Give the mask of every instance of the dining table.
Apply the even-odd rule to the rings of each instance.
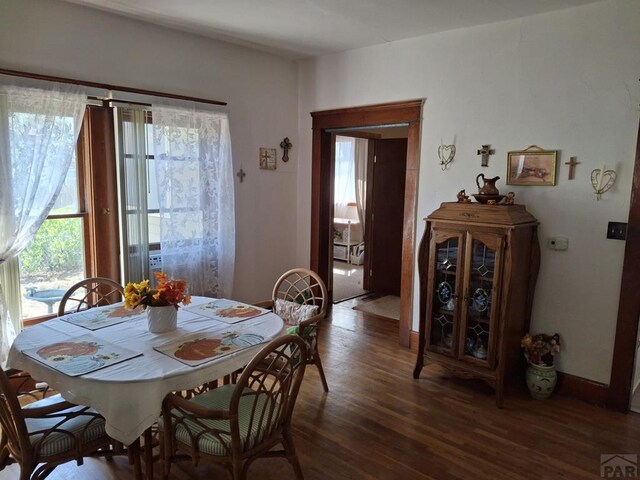
[[[92,407],[104,417],[107,434],[125,445],[135,445],[143,434],[147,434],[159,418],[163,399],[170,392],[188,390],[223,377],[244,367],[262,347],[265,343],[285,332],[283,320],[275,314],[265,310],[250,318],[221,318],[208,314],[208,307],[219,299],[194,296],[189,307],[178,309],[177,329],[163,333],[153,333],[148,330],[146,316],[142,311],[130,314],[114,324],[102,324],[96,320],[105,317],[104,311],[113,312],[113,306],[92,308],[74,316],[54,318],[23,330],[12,344],[7,363],[8,367],[28,371],[33,378],[46,383],[67,401]],[[194,348],[189,349],[196,339],[208,337],[219,342],[216,355],[208,357]],[[87,361],[106,363],[100,367],[82,374],[85,364],[78,364],[78,354],[84,354]],[[152,471],[152,465],[146,465],[147,471]]]

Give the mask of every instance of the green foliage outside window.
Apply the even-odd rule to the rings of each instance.
[[[77,218],[55,219],[45,221],[30,244],[20,255],[20,263],[21,275],[25,277],[50,276],[52,272],[61,273],[70,273],[83,269],[83,243],[81,225],[81,220]]]

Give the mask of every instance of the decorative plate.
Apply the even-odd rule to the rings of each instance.
[[[489,297],[487,291],[482,288],[477,288],[473,294],[472,299],[472,304],[475,310],[479,312],[483,312],[487,310],[489,302]]]
[[[438,297],[440,301],[443,305],[446,305],[448,301],[452,298],[453,294],[453,290],[449,283],[443,280],[437,287],[437,291]]]

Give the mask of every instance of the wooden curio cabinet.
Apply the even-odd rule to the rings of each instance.
[[[420,306],[419,351],[413,377],[418,378],[423,366],[428,363],[436,363],[448,369],[452,374],[466,378],[482,379],[496,390],[496,404],[502,408],[505,379],[523,366],[520,344],[521,337],[528,331],[535,284],[539,267],[539,246],[537,238],[537,220],[521,205],[494,205],[451,203],[444,203],[426,219],[426,229],[419,248]]]

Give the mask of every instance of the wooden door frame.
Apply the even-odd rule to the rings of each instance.
[[[627,234],[620,292],[616,332],[610,384],[607,394],[607,407],[628,413],[633,385],[634,364],[636,355],[640,310],[640,253],[640,126],[639,126],[636,149],[635,165],[633,174]]]
[[[403,235],[401,281],[401,306],[399,328],[400,346],[410,347],[413,318],[413,284],[415,260],[415,234],[421,124],[423,99],[409,101],[312,112],[312,158],[311,244],[310,265],[323,279],[328,286],[330,301],[333,297],[332,277],[330,267],[332,263],[333,189],[332,134],[330,130],[402,124],[408,124],[407,157],[405,188],[405,200],[403,218]]]

